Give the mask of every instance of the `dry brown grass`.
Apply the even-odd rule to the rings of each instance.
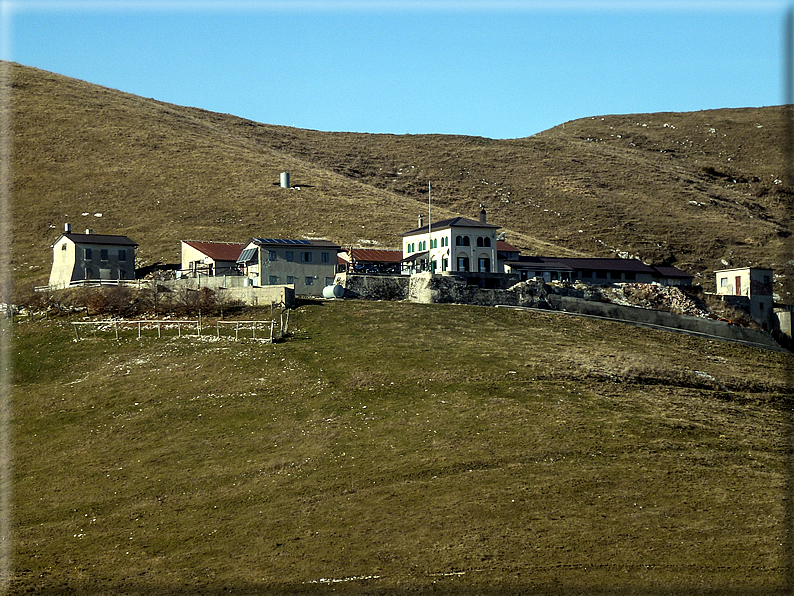
[[[15,593],[153,594],[206,593],[386,593],[421,592],[502,594],[641,593],[780,593],[784,577],[785,409],[791,406],[786,374],[792,356],[588,319],[475,307],[384,302],[313,302],[293,312],[294,337],[283,344],[127,336],[74,343],[68,323],[54,321],[20,325],[15,332],[14,451]],[[367,577],[334,585],[312,581]]]

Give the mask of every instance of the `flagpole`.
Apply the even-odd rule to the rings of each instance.
[[[432,265],[431,253],[432,245],[431,228],[432,224],[431,213],[431,184],[429,180],[428,185],[428,270],[433,274]]]

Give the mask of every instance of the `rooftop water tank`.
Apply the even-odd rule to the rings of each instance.
[[[280,175],[280,186],[283,188],[290,188],[290,174],[287,172],[282,172]]]

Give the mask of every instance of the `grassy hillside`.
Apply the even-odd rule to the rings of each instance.
[[[778,274],[775,291],[789,301],[792,289],[790,194],[785,187],[783,147],[784,114],[783,108],[735,109],[687,113],[595,117],[569,122],[529,138],[506,140],[444,135],[382,135],[322,132],[269,125],[126,94],[35,69],[12,65],[14,266],[17,279],[45,282],[51,262],[49,247],[66,222],[104,232],[125,233],[140,243],[141,264],[177,260],[180,239],[243,241],[253,236],[322,236],[346,245],[400,246],[400,233],[415,226],[417,214],[426,210],[428,180],[432,182],[435,217],[476,216],[480,202],[488,207],[490,221],[502,226],[511,242],[533,254],[607,256],[618,254],[638,256],[648,262],[674,264],[697,275],[707,289],[713,287],[713,268],[753,265],[773,267]],[[279,172],[290,171],[295,191],[278,188]]]
[[[785,408],[792,407],[785,377],[792,356],[563,315],[450,305],[329,301],[304,304],[293,313],[294,338],[271,346],[252,341],[124,336],[118,343],[111,332],[75,344],[69,324],[55,321],[16,326],[13,410],[15,570],[14,594],[348,593],[389,594],[416,592],[499,594],[662,593],[666,594],[781,593],[784,582]]]

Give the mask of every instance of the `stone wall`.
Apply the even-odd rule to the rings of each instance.
[[[367,275],[340,273],[335,277],[335,283],[342,286],[345,290],[344,297],[351,298],[373,300],[403,300],[408,298],[409,276],[401,275]]]

